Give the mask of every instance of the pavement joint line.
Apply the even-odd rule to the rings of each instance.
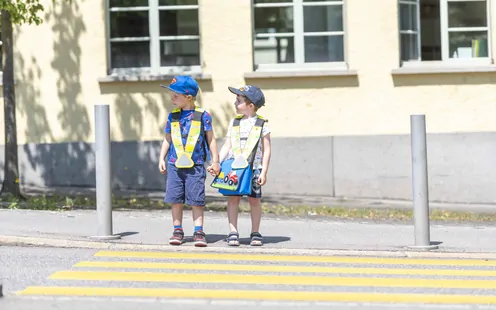
[[[416,258],[443,258],[466,259],[496,259],[496,252],[469,252],[442,250],[430,251],[415,250],[409,249],[405,245],[404,249],[391,249],[385,250],[381,249],[373,250],[347,249],[332,248],[326,249],[294,248],[268,248],[267,246],[256,248],[251,247],[241,248],[229,248],[226,246],[210,246],[206,248],[199,249],[192,246],[184,245],[180,247],[171,246],[166,244],[117,243],[113,242],[74,240],[57,238],[35,237],[4,235],[0,235],[0,246],[32,246],[47,247],[70,248],[81,248],[106,250],[139,251],[158,251],[181,252],[219,253],[264,254],[330,256],[360,256],[383,257]]]

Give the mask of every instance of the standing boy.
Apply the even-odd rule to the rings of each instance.
[[[184,203],[191,205],[195,227],[193,236],[196,247],[207,247],[206,237],[203,228],[205,197],[205,187],[206,171],[204,165],[210,151],[213,163],[208,168],[210,173],[218,173],[220,169],[216,141],[213,133],[212,118],[208,112],[194,104],[199,88],[197,83],[191,76],[175,76],[169,86],[160,85],[170,90],[172,103],[176,107],[169,115],[165,130],[165,137],[162,144],[159,161],[159,169],[162,174],[167,173],[167,180],[165,202],[172,204],[172,213],[174,229],[173,234],[169,241],[170,245],[182,245],[184,238],[182,224]],[[168,152],[167,164],[164,159]]]
[[[245,148],[252,148],[246,150],[250,152],[248,157],[240,160],[245,160],[249,163],[253,161],[253,173],[251,194],[247,196],[250,205],[252,226],[250,238],[252,246],[259,246],[263,244],[263,238],[259,231],[262,213],[261,206],[261,201],[262,193],[261,186],[265,185],[271,154],[271,148],[270,131],[267,125],[267,121],[256,113],[265,103],[265,98],[261,89],[254,86],[245,86],[238,89],[229,86],[229,90],[236,95],[235,105],[238,116],[231,120],[227,134],[227,139],[220,152],[220,160],[229,159],[233,159],[236,154],[241,152],[246,154]],[[239,246],[239,235],[237,227],[238,215],[238,209],[241,196],[228,196],[227,210],[229,223],[230,232],[227,239],[228,245],[233,246]],[[260,130],[255,130],[255,126],[261,126]]]

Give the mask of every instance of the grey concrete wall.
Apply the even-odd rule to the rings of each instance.
[[[311,195],[359,198],[411,199],[411,168],[410,139],[408,135],[369,136],[302,138],[273,138],[273,152],[267,185],[264,189],[265,194]],[[461,134],[428,134],[429,189],[431,201],[478,203],[496,203],[496,133],[465,133]],[[28,144],[19,147],[21,183],[36,186],[76,186],[95,187],[94,149],[92,144],[77,142],[56,144]],[[161,190],[165,189],[165,177],[157,172],[157,162],[160,146],[160,141],[140,142],[112,142],[112,171],[114,187],[122,189]],[[3,179],[3,168],[4,148],[0,145],[0,179]],[[207,193],[216,192],[208,186],[212,180],[210,176],[207,180]]]

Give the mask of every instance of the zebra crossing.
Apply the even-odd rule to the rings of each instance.
[[[191,252],[145,252],[123,251],[98,251],[91,259],[78,262],[68,270],[57,271],[49,276],[46,285],[29,286],[17,293],[22,296],[126,297],[145,298],[226,300],[245,300],[292,302],[322,302],[457,305],[496,305],[496,261],[490,260],[425,259],[398,258],[276,255]]]

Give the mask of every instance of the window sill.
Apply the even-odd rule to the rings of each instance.
[[[129,82],[141,82],[160,81],[171,80],[174,76],[179,74],[160,74],[156,75],[150,74],[123,74],[121,75],[111,75],[99,78],[98,77],[98,82],[101,83]],[[211,80],[212,78],[211,74],[207,73],[197,72],[199,73],[189,73],[190,76],[197,80]]]
[[[282,78],[303,77],[316,77],[349,76],[357,76],[357,70],[286,70],[282,71],[262,71],[248,72],[244,74],[244,78]]]
[[[468,66],[455,66],[457,65],[449,66],[439,66],[434,65],[430,66],[406,67],[397,68],[392,70],[392,75],[404,75],[427,74],[433,74],[466,73],[487,73],[496,72],[496,65],[490,65]]]

